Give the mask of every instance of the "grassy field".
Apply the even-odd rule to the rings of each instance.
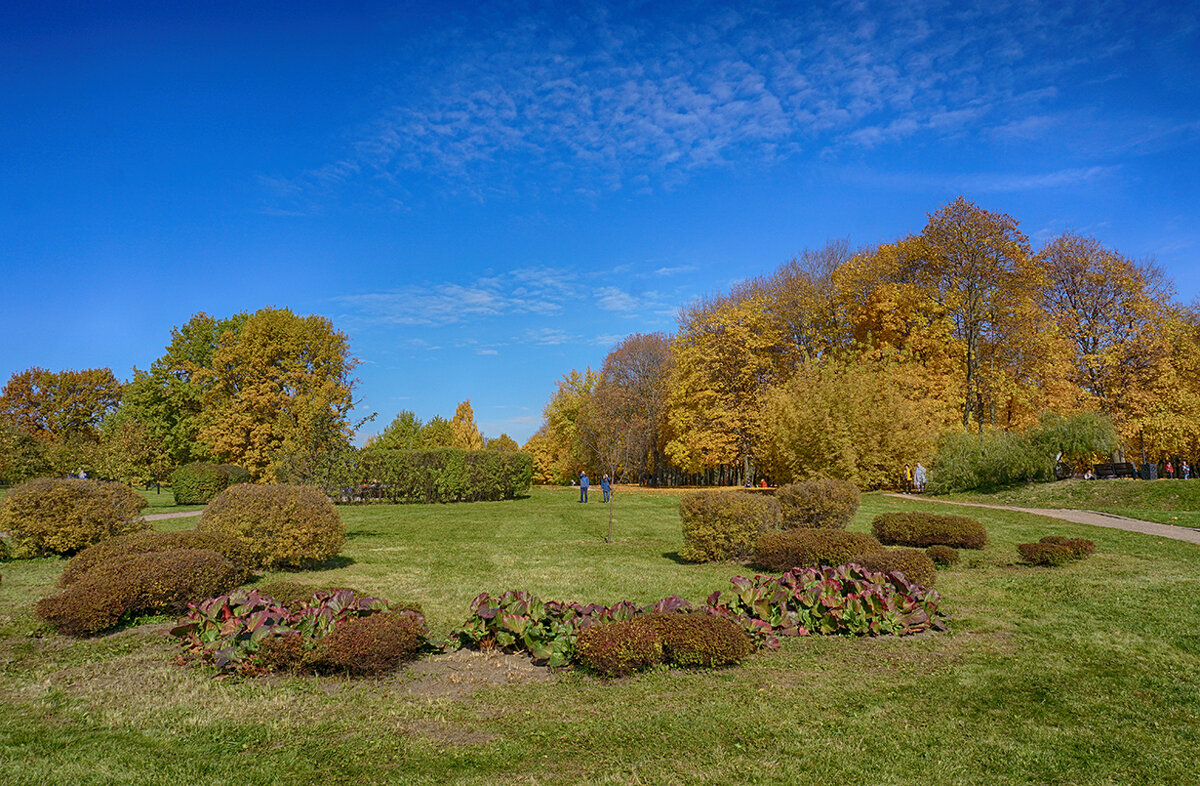
[[[7,784],[448,783],[769,783],[972,784],[1194,784],[1200,702],[1200,549],[1188,544],[999,511],[979,510],[993,544],[938,577],[951,631],[903,639],[810,638],[787,641],[781,651],[757,654],[741,667],[717,672],[656,671],[609,683],[571,672],[553,675],[486,656],[430,659],[382,680],[302,677],[215,680],[209,671],[172,664],[176,651],[159,621],[88,640],[68,640],[43,627],[30,612],[34,599],[50,594],[63,562],[45,559],[0,565],[0,781]],[[546,598],[649,602],[673,592],[697,601],[744,570],[734,565],[689,565],[678,562],[679,527],[673,495],[620,490],[617,499],[614,543],[605,543],[606,507],[578,505],[571,489],[535,489],[531,497],[515,502],[341,509],[350,531],[342,563],[307,578],[343,583],[396,600],[420,600],[436,635],[446,635],[478,591],[529,588]],[[1051,533],[1090,537],[1099,547],[1094,557],[1056,570],[1017,566],[1014,545]],[[873,515],[888,510],[945,508],[870,494],[851,527],[866,531]]]
[[[973,493],[946,495],[944,499],[1028,507],[1080,509],[1100,511],[1140,519],[1181,526],[1200,527],[1200,480],[1169,480],[1145,481],[1126,479],[1107,480],[1069,480],[1047,483],[1031,483],[987,494]]]

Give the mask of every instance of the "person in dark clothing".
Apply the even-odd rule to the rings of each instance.
[[[589,480],[585,472],[580,472],[580,485],[581,495],[580,502],[585,504],[588,500],[587,498],[588,494]]]
[[[601,487],[603,494],[603,502],[608,503],[610,499],[611,487],[609,476],[604,473],[601,483]]]

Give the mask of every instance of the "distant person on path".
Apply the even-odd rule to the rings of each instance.
[[[767,488],[768,486],[767,480],[765,478],[760,480],[760,488]]]
[[[903,490],[906,493],[910,493],[913,488],[913,473],[910,465],[906,464],[904,469]]]
[[[580,503],[585,503],[589,500],[587,498],[588,494],[589,480],[585,472],[581,472],[579,482],[581,493]]]
[[[601,487],[603,495],[603,502],[607,504],[610,500],[611,487],[609,475],[607,473],[602,476]]]
[[[1187,480],[1190,479],[1190,472],[1191,468],[1188,462],[1184,461],[1181,466],[1181,472],[1183,479]]]
[[[1165,471],[1166,477],[1170,479],[1174,477],[1174,467],[1172,461],[1168,460],[1165,467]]]
[[[927,481],[927,474],[923,464],[918,463],[914,472],[914,480],[916,487],[916,491],[919,493],[924,493]]]

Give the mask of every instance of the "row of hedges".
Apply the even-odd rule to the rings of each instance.
[[[358,479],[348,494],[343,491],[340,495],[343,501],[354,502],[386,501],[396,503],[441,503],[465,501],[494,501],[514,498],[528,492],[532,483],[533,460],[528,454],[499,451],[436,448],[419,450],[369,449],[362,451]]]
[[[250,482],[249,470],[230,464],[217,464],[205,462],[193,462],[177,468],[172,476],[172,487],[175,503],[179,505],[207,504],[228,487],[238,484]]]

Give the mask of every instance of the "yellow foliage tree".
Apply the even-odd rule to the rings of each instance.
[[[469,399],[458,404],[455,414],[451,421],[451,427],[453,435],[453,447],[466,450],[483,450],[485,441],[475,422],[472,408]]]

